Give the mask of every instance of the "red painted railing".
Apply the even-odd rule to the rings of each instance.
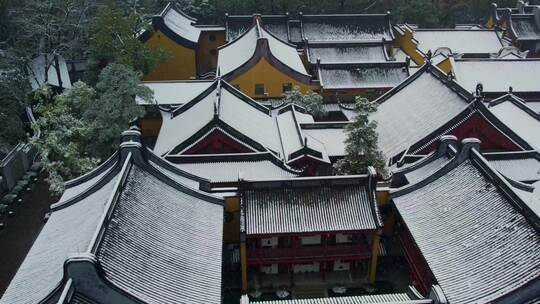
[[[251,249],[247,251],[248,264],[254,265],[259,264],[284,263],[303,263],[320,261],[343,260],[360,260],[369,258],[371,255],[371,248],[363,244],[345,244],[343,245],[313,246],[305,246],[293,248],[267,248]]]

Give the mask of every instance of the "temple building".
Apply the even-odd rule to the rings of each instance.
[[[540,225],[539,217],[523,198],[522,191],[532,195],[534,189],[529,185],[511,180],[499,173],[479,151],[480,143],[477,139],[465,139],[458,146],[456,137],[447,136],[442,139],[437,151],[404,168],[394,171],[390,193],[390,198],[398,216],[397,232],[412,272],[413,285],[426,296],[434,283],[439,285],[447,303],[526,303],[537,299],[540,286],[540,238],[538,232]]]
[[[270,152],[280,159],[289,166],[296,168],[302,168],[307,175],[315,175],[322,166],[330,166],[330,160],[323,143],[304,133],[299,124],[314,122],[313,117],[305,112],[304,108],[294,105],[287,105],[276,111],[272,111],[245,95],[234,87],[221,79],[216,79],[212,85],[201,94],[182,106],[168,110],[160,110],[163,117],[162,125],[154,149],[157,154],[168,157],[177,155]]]
[[[90,303],[94,304],[123,303],[219,303],[221,299],[223,215],[223,199],[204,193],[200,189],[208,189],[208,181],[181,170],[155,155],[140,142],[140,131],[133,129],[123,133],[123,140],[117,153],[96,169],[85,175],[66,183],[66,190],[58,202],[51,207],[51,215],[2,298],[0,303]]]
[[[500,50],[509,46],[500,37],[498,32],[493,29],[463,28],[441,29],[424,29],[414,28],[407,24],[394,25],[395,45],[408,56],[418,65],[423,65],[428,53],[439,54],[443,54],[447,58],[448,55],[452,55],[458,58],[488,58],[499,57],[508,53]],[[514,50],[515,55],[524,57],[527,54]],[[447,72],[443,67],[439,66],[441,68]]]
[[[382,223],[375,197],[375,171],[372,167],[368,175],[351,176],[283,179],[260,181],[241,181],[239,187],[242,223],[240,228],[241,237],[242,285],[244,290],[257,290],[261,292],[273,292],[277,287],[284,288],[288,293],[300,292],[301,287],[320,286],[321,292],[340,284],[346,287],[357,286],[363,282],[374,282],[379,252],[379,235]]]
[[[213,72],[217,62],[217,47],[224,43],[224,28],[217,26],[201,26],[196,24],[197,20],[187,15],[180,10],[176,8],[174,4],[168,3],[162,12],[152,18],[152,31],[144,31],[140,37],[143,42],[151,47],[158,47],[166,51],[169,57],[166,62],[159,65],[150,73],[144,76],[144,80],[174,80],[195,79],[209,72]]]
[[[265,29],[261,24],[262,18],[256,14],[253,18],[253,24],[249,30],[227,44],[219,48],[217,73],[231,84],[252,98],[279,98],[294,87],[299,87],[303,93],[313,89],[317,89],[318,85],[312,83],[311,76],[306,69],[299,53],[295,46],[282,41]]]

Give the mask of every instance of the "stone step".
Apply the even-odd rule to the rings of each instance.
[[[299,299],[322,298],[327,297],[327,293],[326,289],[320,288],[296,288],[294,291],[294,298]]]

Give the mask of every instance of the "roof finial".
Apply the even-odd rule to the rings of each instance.
[[[509,86],[508,93],[511,94],[513,93],[513,87],[511,86]]]
[[[431,65],[432,62],[431,62],[433,54],[431,50],[429,50],[426,54],[426,64]]]
[[[478,83],[476,86],[476,97],[481,97],[483,94],[483,87],[482,83]]]
[[[307,137],[304,137],[304,147],[307,147],[309,145],[307,144],[308,140]]]

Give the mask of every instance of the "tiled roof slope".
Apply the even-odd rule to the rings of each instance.
[[[384,44],[380,43],[360,44],[355,44],[334,43],[330,44],[311,44],[307,47],[309,62],[314,66],[319,58],[322,64],[350,63],[367,62],[384,62],[388,60],[385,49]]]
[[[263,28],[273,34],[281,40],[285,42],[290,41],[288,31],[289,31],[288,24],[288,15],[262,15],[261,17]],[[226,35],[227,41],[232,41],[234,40],[250,29],[253,24],[253,17],[245,15],[240,16],[228,15],[226,17]]]
[[[413,34],[414,37],[418,42],[417,48],[426,54],[430,51],[435,52],[438,48],[445,47],[450,49],[455,54],[491,54],[498,53],[503,46],[495,30],[465,30],[443,29],[428,29],[422,30],[416,29]]]
[[[304,15],[300,16],[302,31],[302,38],[311,42],[334,41],[367,41],[372,40],[383,41],[381,40],[393,41],[393,34],[391,28],[389,14],[376,14],[364,15],[360,14],[356,15],[352,14],[350,15]]]
[[[182,183],[186,178],[202,189],[207,189],[209,182],[180,170],[153,154],[141,144],[139,131],[131,130],[123,133],[123,141],[117,154],[92,172],[67,184],[68,189],[85,184],[77,189],[81,191],[52,205],[52,214],[2,298],[0,303],[37,303],[43,301],[82,303],[160,303],[181,302],[198,303],[219,302],[221,295],[221,248],[223,201]],[[200,294],[200,282],[213,282],[204,288],[204,295]],[[192,254],[193,249],[197,251],[197,255]],[[209,260],[201,262],[210,256]]]
[[[361,176],[302,178],[283,180],[252,182],[245,182],[240,185],[241,193],[241,202],[245,211],[245,227],[247,235],[314,232],[337,231],[372,230],[381,227],[381,221],[374,196],[374,180],[375,176],[370,174]]]
[[[525,302],[538,298],[537,291],[540,285],[540,248],[539,219],[513,189],[509,182],[494,170],[478,151],[479,142],[472,140],[464,140],[461,148],[450,163],[430,175],[415,183],[391,191],[391,197],[402,219],[431,270],[437,283],[442,289],[449,303],[487,303],[511,299]]]
[[[247,295],[242,296],[240,304],[258,303],[263,304],[430,304],[434,302],[429,299],[416,299],[410,296],[406,293],[393,293],[391,294],[365,295],[361,296],[333,297],[324,298],[302,299],[277,300],[261,301],[254,302],[249,300]]]
[[[537,77],[540,73],[540,60],[536,59],[456,59],[452,62],[457,82],[470,92],[475,91],[477,84],[482,83],[484,93],[504,93],[508,92],[511,86],[513,92],[536,92],[540,91],[540,82],[537,81]]]
[[[322,64],[317,66],[320,83],[323,89],[386,89],[395,87],[409,76],[408,66],[404,63],[386,62],[371,63],[340,64]]]
[[[522,99],[512,94],[508,94],[490,102],[488,106],[489,111],[519,136],[524,139],[527,143],[535,149],[540,151],[540,114],[531,109]]]
[[[540,152],[536,151],[525,151],[521,152],[511,152],[487,153],[483,155],[489,162],[492,167],[501,173],[501,174],[510,179],[521,182],[532,182],[540,180]]]
[[[300,43],[305,40],[311,42],[332,42],[345,41],[349,42],[370,41],[392,41],[393,39],[389,14],[337,14],[333,15],[301,15],[299,20],[290,19],[288,15],[253,15],[260,17],[264,28],[283,41],[295,43]],[[239,37],[248,30],[253,23],[252,20],[253,16],[226,16],[227,41],[231,41]]]
[[[169,156],[165,158],[172,162],[177,167],[185,171],[207,179],[214,183],[237,183],[240,177],[249,180],[277,179],[297,177],[302,172],[294,170],[286,165],[279,159],[269,152],[254,152],[256,153],[236,154],[202,155],[187,155]]]
[[[426,135],[436,130],[466,108],[473,97],[453,81],[448,79],[438,68],[426,64],[418,71],[396,87],[386,93],[377,100],[379,104],[377,112],[372,115],[371,119],[377,122],[377,129],[379,140],[379,148],[387,158],[394,158]]]

